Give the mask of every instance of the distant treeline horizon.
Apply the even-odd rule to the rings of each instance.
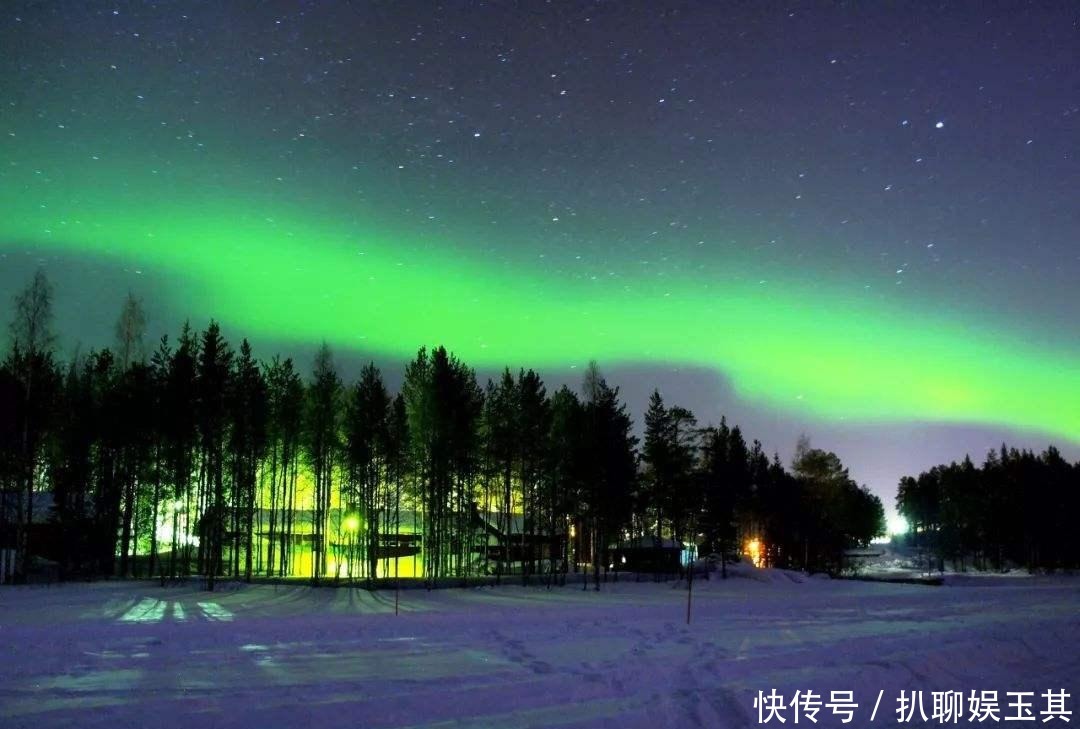
[[[902,477],[897,491],[896,508],[910,523],[912,544],[927,553],[929,565],[943,571],[948,561],[956,568],[1003,569],[1014,565],[1034,570],[1074,569],[1080,566],[1080,529],[1076,528],[1080,511],[1080,463],[1070,464],[1053,445],[1039,454],[1002,445],[998,450],[990,450],[981,466],[976,466],[969,455],[960,462],[938,465],[916,476]]]

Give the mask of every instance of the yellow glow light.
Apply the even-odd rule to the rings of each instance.
[[[758,568],[763,567],[764,561],[764,547],[759,539],[753,538],[746,542],[743,552],[750,560],[753,565]]]

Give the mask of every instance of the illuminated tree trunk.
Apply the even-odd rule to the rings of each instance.
[[[277,470],[278,466],[279,442],[276,437],[272,442],[271,451],[271,461],[269,479],[270,484],[269,493],[270,498],[268,522],[267,528],[265,572],[269,577],[273,572],[275,561],[275,549],[277,536],[275,532],[277,515],[278,495]],[[260,557],[263,550],[260,549]]]

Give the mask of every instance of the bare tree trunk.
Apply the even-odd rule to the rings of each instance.
[[[161,477],[162,467],[160,446],[155,446],[155,460],[154,487],[152,496],[151,517],[150,547],[148,567],[148,577],[152,578],[157,564],[158,551],[157,536],[157,524],[159,516],[159,504],[161,488]]]
[[[266,567],[265,571],[268,576],[272,574],[275,562],[275,538],[277,499],[277,478],[278,444],[276,440],[272,443],[271,454],[269,522],[267,532],[267,544]],[[260,511],[260,529],[262,527]],[[260,547],[260,558],[263,553]]]
[[[134,493],[133,479],[129,476],[125,476],[123,490],[123,504],[121,534],[121,549],[119,570],[121,578],[127,578],[129,574],[129,562],[132,528]]]
[[[246,545],[245,580],[250,583],[252,579],[254,538],[255,489],[255,473],[251,470],[254,466],[253,462],[248,464],[247,472],[244,477],[247,485],[246,524]]]

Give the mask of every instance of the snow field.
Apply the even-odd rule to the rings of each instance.
[[[749,579],[694,581],[692,625],[686,625],[686,591],[665,583],[621,581],[597,593],[576,588],[514,587],[400,592],[401,615],[394,615],[394,593],[284,585],[241,586],[216,592],[138,582],[0,589],[0,727],[151,727],[155,729],[219,727],[643,727],[761,727],[754,697],[774,689],[789,701],[796,691],[816,691],[827,702],[832,691],[851,691],[857,706],[851,726],[896,726],[899,691],[923,691],[927,716],[931,715],[931,691],[998,690],[1004,718],[1007,691],[1032,691],[1035,715],[1043,708],[1042,692],[1063,688],[1072,694],[1067,707],[1075,710],[1080,686],[1080,580],[1031,578],[943,587],[804,579],[794,574],[762,570]],[[821,709],[817,726],[845,726],[829,709]],[[934,725],[915,714],[909,726]],[[883,694],[873,722],[869,719],[880,690]]]

